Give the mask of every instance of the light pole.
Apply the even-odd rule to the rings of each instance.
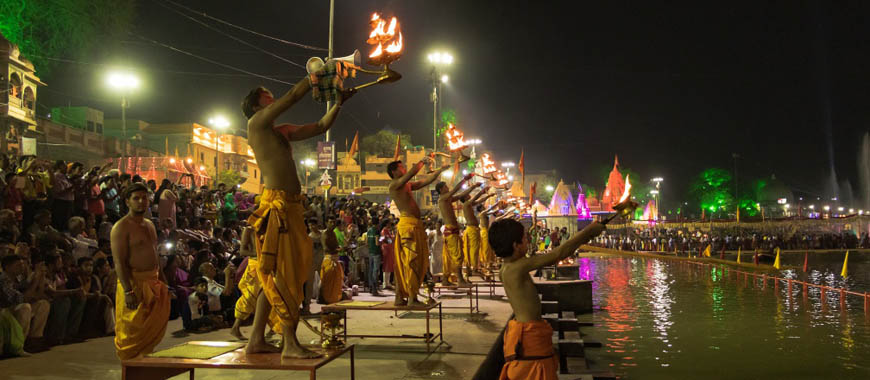
[[[507,162],[502,162],[501,166],[506,169],[506,173],[504,174],[509,175],[510,173],[510,169],[514,167],[515,167],[515,163],[510,161],[505,161]]]
[[[658,197],[660,190],[660,185],[662,181],[663,183],[663,178],[661,177],[656,177],[651,180],[651,181],[655,183],[655,189],[650,192],[650,193],[654,195],[656,209],[655,220],[658,221],[659,219],[659,207],[660,209]]]
[[[482,144],[482,140],[478,139],[468,139],[470,140],[466,140],[466,143],[472,147],[472,150],[471,157],[474,158],[476,157],[476,149],[475,151],[476,146]]]
[[[438,73],[439,66],[446,66],[452,64],[453,60],[453,56],[449,53],[443,52],[434,52],[428,55],[429,62],[433,64],[431,75],[432,75],[433,90],[431,96],[431,100],[433,103],[433,152],[437,150],[437,135],[439,100],[441,85],[446,84],[450,78],[446,75],[442,75],[439,82]]]
[[[305,191],[306,195],[308,193],[309,183],[310,170],[317,163],[312,159],[308,158],[306,159],[301,161],[301,163],[305,168]]]
[[[221,115],[217,115],[209,119],[209,123],[214,130],[215,136],[215,149],[216,153],[215,162],[215,170],[214,185],[216,189],[218,181],[219,174],[220,160],[219,153],[220,155],[219,146],[219,140],[221,135],[221,131],[224,130],[230,126],[230,121]]]
[[[127,99],[127,94],[140,86],[140,79],[130,72],[119,72],[110,72],[107,76],[107,82],[109,86],[120,92],[121,96],[122,124],[122,137],[125,142],[124,148],[126,152],[126,110],[129,106]]]

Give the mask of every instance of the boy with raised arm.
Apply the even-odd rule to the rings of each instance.
[[[252,334],[246,348],[246,353],[275,352],[278,348],[266,343],[264,335],[266,322],[273,309],[279,318],[284,342],[282,356],[289,358],[312,358],[320,355],[303,347],[296,338],[296,330],[300,315],[300,306],[304,297],[303,287],[308,278],[312,257],[312,243],[306,230],[303,215],[305,211],[302,203],[303,197],[290,142],[304,140],[324,133],[332,126],[344,102],[352,95],[353,91],[342,93],[335,105],[318,122],[304,125],[281,124],[275,125],[276,118],[294,105],[310,90],[309,78],[305,77],[286,94],[275,101],[270,91],[260,87],[253,90],[243,99],[242,108],[248,120],[248,142],[252,149],[261,171],[265,186],[258,209],[249,217],[248,222],[255,232],[255,244],[258,257],[258,274],[263,291],[258,298]]]
[[[552,265],[573,254],[578,247],[600,234],[606,227],[596,221],[575,234],[560,246],[545,254],[525,257],[530,241],[529,235],[522,224],[512,219],[504,219],[493,223],[489,231],[489,241],[496,255],[504,260],[500,271],[506,294],[514,313],[514,319],[510,320],[504,334],[504,348],[505,362],[499,379],[503,380],[516,379],[557,380],[558,358],[554,355],[552,343],[552,329],[548,323],[541,318],[541,305],[537,290],[529,273],[544,266]]]
[[[456,274],[460,286],[469,286],[462,273],[463,254],[457,219],[453,207],[454,202],[468,196],[470,192],[481,185],[480,183],[470,186],[465,190],[457,193],[464,183],[473,177],[474,173],[468,173],[451,191],[445,182],[440,182],[435,186],[440,195],[438,202],[439,208],[444,225],[444,247],[445,257],[442,284],[446,286],[454,285],[449,280],[450,274]]]
[[[411,182],[411,180],[431,158],[427,156],[407,170],[401,161],[394,161],[388,164],[387,171],[392,180],[389,187],[390,195],[400,212],[400,218],[396,228],[395,250],[396,260],[396,288],[395,305],[418,306],[417,293],[426,274],[428,263],[428,242],[425,230],[420,219],[421,215],[420,209],[412,195],[412,191],[422,189],[434,182],[443,171],[450,167],[448,163],[431,173],[421,181]]]

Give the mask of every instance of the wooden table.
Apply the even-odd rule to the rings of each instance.
[[[342,304],[342,302],[330,304],[322,307],[322,313],[334,312],[338,312],[342,314],[344,322],[343,326],[343,336],[345,340],[349,337],[367,338],[388,338],[411,339],[423,339],[426,343],[427,353],[431,353],[436,349],[443,344],[447,344],[443,339],[442,306],[441,302],[411,307],[407,306],[397,306],[391,301],[373,306],[351,306]],[[425,335],[376,335],[364,334],[354,335],[348,334],[347,310],[372,311],[425,311],[426,331]],[[438,309],[439,331],[438,335],[433,335],[430,331],[430,313],[436,306]],[[437,337],[439,341],[433,348],[432,345]]]
[[[350,353],[350,379],[355,379],[354,368],[354,345],[348,344],[343,347],[329,350],[314,346],[307,346],[307,348],[323,354],[322,357],[309,359],[283,359],[280,353],[268,353],[246,354],[243,347],[233,351],[208,359],[158,358],[146,357],[122,361],[122,380],[143,380],[166,379],[189,371],[190,379],[194,380],[194,369],[199,368],[228,369],[249,369],[304,371],[310,371],[310,379],[316,379],[316,370],[348,352]],[[215,342],[194,341],[188,343],[199,344],[206,344]]]
[[[446,286],[441,284],[436,284],[435,289],[439,297],[440,297],[443,288],[444,289],[458,291],[465,291],[465,293],[469,299],[469,314],[474,314],[476,309],[479,314],[479,296],[476,287],[472,285],[466,286],[460,286],[455,284]],[[464,307],[450,306],[445,306],[442,308],[449,309],[464,309]],[[475,298],[477,301],[477,307],[475,308]]]

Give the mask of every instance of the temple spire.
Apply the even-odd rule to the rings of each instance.
[[[615,155],[614,162],[614,169],[618,169],[619,165],[618,159],[618,155]]]

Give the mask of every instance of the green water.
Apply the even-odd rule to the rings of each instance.
[[[580,278],[593,279],[594,323],[594,336],[603,343],[603,348],[586,350],[596,368],[608,368],[623,378],[640,379],[870,379],[870,316],[865,314],[861,297],[848,297],[844,310],[837,294],[828,293],[825,305],[821,303],[819,290],[810,288],[806,297],[799,287],[795,285],[790,298],[783,282],[777,290],[771,281],[764,287],[736,273],[729,267],[704,267],[674,260],[632,257],[603,256],[580,259]]]

